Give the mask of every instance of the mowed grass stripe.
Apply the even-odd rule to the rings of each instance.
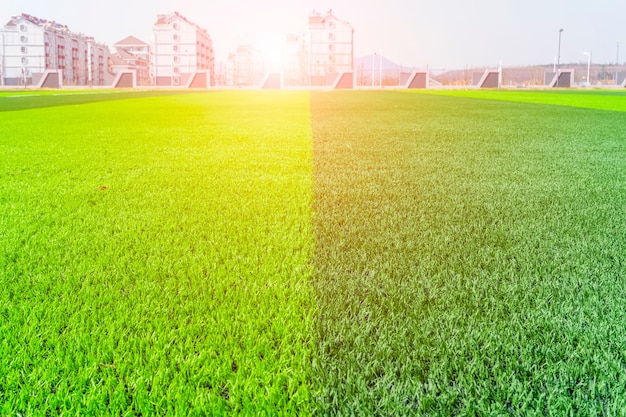
[[[625,294],[626,258],[626,141],[623,128],[623,113],[552,106],[489,101],[397,92],[335,92],[311,94],[314,141],[316,265],[317,349],[314,365],[315,403],[319,414],[342,415],[617,415],[626,408],[626,335]]]
[[[142,98],[160,96],[191,94],[191,92],[181,91],[155,90],[157,91],[101,90],[29,90],[17,91],[0,91],[0,112],[25,110],[46,107],[79,105],[97,102],[112,101],[133,98]]]
[[[0,113],[0,395],[0,414],[171,415],[237,414],[260,415],[309,414],[314,297],[311,288],[313,243],[312,220],[311,130],[308,93],[268,93],[224,92],[217,93],[146,98]]]

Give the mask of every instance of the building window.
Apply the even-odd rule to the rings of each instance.
[[[174,77],[173,80],[173,84],[178,86],[179,84],[180,86],[180,78],[178,77]]]
[[[176,74],[180,73],[180,71],[179,67],[173,67],[173,73]]]
[[[328,27],[330,28],[334,28],[335,26],[335,22],[331,20],[328,23]]]
[[[21,53],[26,54],[28,51],[27,47],[23,46],[20,48],[21,52]]]
[[[178,22],[174,22],[176,23],[173,23],[173,29],[176,30],[180,30],[180,24]]]
[[[22,57],[21,59],[21,63],[24,65],[28,64],[28,58],[26,57]]]
[[[25,32],[27,29],[26,30],[26,25],[22,24],[21,26],[20,24],[20,30],[21,32]]]
[[[329,44],[328,47],[329,51],[333,51],[334,50],[334,46],[333,44]]]
[[[177,45],[173,45],[173,48],[174,52],[178,52],[179,50],[179,46]]]
[[[173,59],[174,63],[178,63],[179,61],[179,56],[174,56]]]
[[[20,36],[20,41],[23,43],[27,43],[28,41],[28,40],[27,36]]]
[[[173,37],[174,41],[178,41],[180,40],[180,36],[178,34],[174,34]]]
[[[331,32],[330,34],[329,32],[329,40],[335,40],[335,34]]]

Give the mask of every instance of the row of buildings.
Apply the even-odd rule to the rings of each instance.
[[[66,83],[78,85],[104,85],[110,79],[109,66],[110,51],[107,46],[96,41],[91,37],[83,34],[70,31],[67,26],[28,15],[23,14],[14,17],[0,29],[0,85],[20,85],[31,84],[48,69],[57,69],[62,71]]]
[[[116,43],[113,51],[92,37],[72,31],[65,25],[24,14],[12,17],[0,30],[0,86],[16,86],[37,84],[47,70],[61,70],[63,85],[110,85],[118,72],[132,69],[137,75],[137,84],[145,86],[184,86],[199,72],[206,73],[209,85],[250,86],[260,84],[267,73],[263,55],[252,45],[240,45],[228,57],[225,64],[217,68],[212,39],[207,30],[176,12],[168,14],[157,15],[149,44],[131,35]],[[330,10],[326,13],[312,12],[301,33],[287,35],[284,43],[282,76],[284,84],[296,86],[327,85],[341,73],[354,71],[354,31],[349,23],[339,19]]]

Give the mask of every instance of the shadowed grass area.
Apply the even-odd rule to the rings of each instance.
[[[626,325],[624,281],[626,274],[626,140],[624,113],[542,105],[490,101],[399,92],[312,93],[315,189],[317,348],[314,365],[315,401],[319,414],[344,415],[615,415],[625,410],[626,374]],[[558,102],[567,95],[544,95],[547,99]],[[500,93],[466,94],[482,98]]]
[[[78,105],[99,102],[122,100],[132,98],[140,98],[165,96],[191,94],[194,92],[184,90],[174,91],[163,90],[145,91],[137,90],[133,91],[125,90],[16,90],[14,91],[0,91],[0,112],[11,111],[15,111],[47,107]]]
[[[312,190],[309,103],[307,93],[213,93],[136,99],[0,113],[0,373],[0,415],[201,415],[205,414],[300,415],[309,413],[313,296],[310,288],[312,247],[311,212]],[[76,104],[72,95],[65,104]]]

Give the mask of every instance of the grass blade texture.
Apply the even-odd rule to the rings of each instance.
[[[626,246],[626,113],[567,107],[392,92],[312,93],[315,193],[317,346],[314,364],[315,402],[317,413],[333,415],[618,415],[626,410]]]
[[[228,414],[273,415],[309,413],[313,318],[311,201],[312,197],[310,114],[308,93],[259,93],[233,92],[157,97],[138,96],[134,99],[87,102],[67,96],[69,106],[60,106],[59,97],[42,101],[45,108],[0,112],[0,400],[1,415],[212,415]]]

